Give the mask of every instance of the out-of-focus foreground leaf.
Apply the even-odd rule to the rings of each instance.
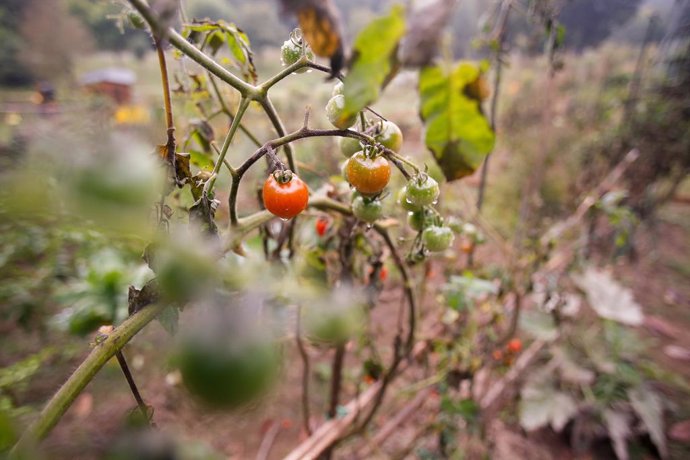
[[[420,115],[425,124],[425,144],[435,157],[447,180],[452,181],[472,174],[492,150],[495,142],[495,136],[488,121],[482,113],[480,103],[466,94],[465,88],[477,80],[485,70],[481,65],[469,62],[461,62],[451,69],[443,65],[427,66],[420,71],[419,86],[421,102]]]
[[[395,74],[399,68],[397,53],[399,43],[405,31],[404,9],[400,6],[394,6],[388,15],[376,19],[370,23],[359,33],[354,43],[353,56],[349,72],[344,81],[344,89],[345,105],[342,116],[346,119],[353,117],[365,107],[378,99],[381,88],[385,86]]]

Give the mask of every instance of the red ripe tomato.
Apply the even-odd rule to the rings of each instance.
[[[507,350],[510,352],[515,354],[520,352],[522,349],[522,343],[520,339],[518,338],[512,338],[507,345]]]
[[[328,229],[329,224],[328,219],[324,217],[319,217],[321,218],[318,218],[315,224],[315,229],[317,234],[321,237],[323,237],[326,233]]]
[[[386,266],[384,265],[379,272],[379,277],[382,282],[385,282],[388,276],[388,270]]]
[[[349,182],[357,191],[363,195],[375,195],[381,192],[389,182],[391,174],[391,167],[388,161],[382,156],[368,156],[363,150],[354,154],[348,161],[346,165],[346,177]]]
[[[285,219],[289,219],[294,217],[300,213],[307,207],[309,194],[306,184],[296,175],[290,171],[277,171],[266,179],[263,188],[263,198],[264,204],[267,210],[278,217]]]

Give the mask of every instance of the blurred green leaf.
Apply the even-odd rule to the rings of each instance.
[[[3,452],[9,449],[14,443],[17,437],[17,433],[11,419],[8,414],[4,411],[0,410],[0,452]]]
[[[442,65],[424,67],[420,72],[419,87],[421,102],[420,115],[425,124],[425,145],[433,154],[448,181],[452,181],[472,174],[479,166],[487,155],[494,147],[495,135],[483,113],[479,102],[467,96],[464,90],[467,85],[477,80],[482,70],[482,66],[469,62],[459,62],[455,68],[449,69]]]
[[[55,354],[54,348],[47,348],[22,360],[4,368],[0,369],[0,389],[11,387],[23,383],[34,375],[45,361]]]
[[[179,322],[179,311],[178,307],[174,305],[171,305],[166,308],[159,314],[157,318],[160,323],[163,327],[169,334],[173,336],[177,334]]]
[[[343,120],[352,118],[366,106],[378,100],[381,88],[385,86],[398,69],[397,52],[398,44],[405,31],[404,7],[396,4],[388,15],[376,19],[370,23],[359,33],[354,43],[353,58],[350,70],[344,81],[344,90],[345,104],[342,116]]]

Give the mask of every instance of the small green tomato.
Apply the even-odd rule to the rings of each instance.
[[[383,209],[382,202],[378,199],[373,199],[357,194],[353,197],[352,206],[352,210],[354,215],[360,220],[368,223],[372,223],[379,219],[382,215]]]
[[[288,39],[283,44],[281,48],[281,60],[283,65],[287,67],[298,61],[302,55],[302,45],[295,43],[292,39]],[[308,46],[305,51],[308,61],[314,61],[314,54]],[[294,73],[303,73],[310,69],[307,67],[303,67]]]
[[[422,236],[423,241],[427,249],[432,252],[439,252],[448,249],[454,241],[454,234],[449,227],[432,225],[424,229]]]
[[[329,100],[326,106],[326,114],[330,122],[338,129],[347,129],[354,125],[357,119],[356,114],[349,117],[344,117],[345,99],[343,95],[336,95]]]
[[[340,137],[338,141],[339,147],[341,151],[344,156],[349,158],[357,152],[363,150],[362,146],[358,140],[352,138],[346,137]]]
[[[406,186],[406,200],[414,205],[421,206],[433,205],[437,200],[440,193],[440,189],[437,181],[425,173],[421,173],[416,177],[410,180]]]
[[[392,151],[399,152],[402,147],[403,141],[403,136],[399,127],[394,123],[390,121],[382,121],[380,128],[375,136],[376,141],[380,143]]]

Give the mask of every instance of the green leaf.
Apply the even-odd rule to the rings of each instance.
[[[165,330],[172,336],[176,335],[178,330],[179,320],[179,311],[178,307],[174,305],[170,305],[163,310],[158,316],[157,318],[160,323]]]
[[[482,65],[462,61],[454,68],[448,69],[441,65],[424,67],[420,72],[419,85],[421,104],[420,115],[425,124],[425,144],[435,157],[447,180],[456,180],[473,173],[492,150],[494,146],[495,136],[488,121],[482,113],[480,103],[465,94],[465,87],[478,79],[483,70]]]
[[[399,66],[397,56],[398,45],[405,31],[404,7],[397,5],[391,9],[389,15],[378,18],[371,22],[359,33],[354,43],[353,58],[350,70],[344,81],[344,90],[345,104],[341,118],[346,119],[353,117],[365,107],[378,99],[382,87],[392,78]]]
[[[200,34],[206,34],[203,41],[204,45],[210,48],[212,55],[215,55],[225,42],[232,58],[230,62],[241,71],[244,80],[253,83],[257,82],[257,75],[255,66],[248,36],[234,24],[221,21],[216,22],[206,21],[202,21],[186,25],[183,35],[186,37],[190,37]]]

